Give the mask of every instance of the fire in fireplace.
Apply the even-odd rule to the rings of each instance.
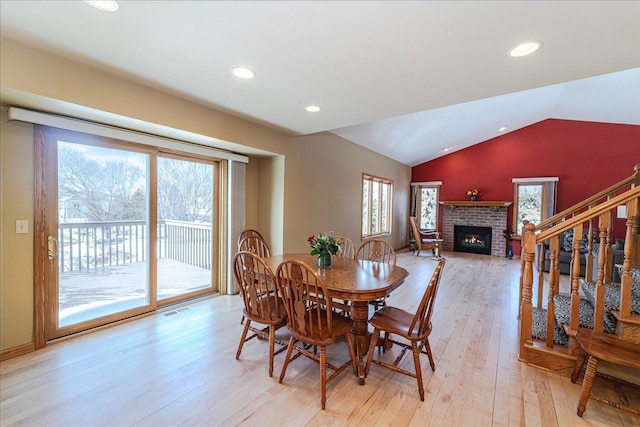
[[[492,227],[461,226],[459,225],[454,225],[454,251],[481,254],[491,255]]]

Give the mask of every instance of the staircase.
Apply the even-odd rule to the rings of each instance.
[[[570,325],[571,307],[571,296],[566,294],[558,294],[553,296],[554,310],[553,342],[558,345],[569,346],[569,336],[562,325]],[[595,300],[597,283],[584,281],[584,279],[580,279],[580,286],[586,297],[580,299],[578,313],[578,324],[580,328],[595,329]],[[620,304],[620,294],[621,288],[620,284],[605,284],[605,310],[603,318],[603,332],[615,335],[618,321],[614,314]],[[546,341],[547,319],[547,309],[533,307],[532,337],[542,341]],[[640,281],[632,281],[631,312],[633,316],[640,315]]]
[[[532,365],[544,368],[569,377],[576,358],[578,344],[574,338],[578,328],[587,329],[596,333],[612,334],[625,341],[640,345],[640,269],[640,220],[640,165],[636,165],[633,175],[538,225],[527,223],[522,233],[523,239],[521,260],[520,299],[520,360]],[[560,276],[557,259],[560,243],[558,237],[564,231],[573,229],[573,260],[579,259],[583,229],[588,231],[589,242],[584,277],[580,277],[580,264],[572,261],[569,293],[559,293]],[[608,283],[612,267],[612,220],[619,206],[625,206],[627,215],[625,235],[624,261],[620,268],[621,284]],[[548,274],[543,273],[544,250],[539,250],[536,261],[536,247],[548,241],[550,252],[550,268]],[[546,307],[543,303],[543,291],[548,288]],[[597,259],[593,255],[595,246],[600,248]],[[537,297],[535,304],[532,300],[534,293]]]

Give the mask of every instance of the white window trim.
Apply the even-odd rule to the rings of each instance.
[[[539,182],[551,182],[555,181],[555,182],[559,181],[559,177],[541,177],[537,178],[533,177],[535,178],[514,178],[512,179],[512,183],[516,183]]]
[[[424,186],[431,187],[438,186],[442,186],[443,182],[441,181],[432,181],[428,182],[413,182],[412,181],[411,186]]]
[[[513,219],[514,223],[513,226],[517,228],[516,226],[518,223],[517,217],[519,200],[517,198],[517,193],[516,189],[518,184],[524,184],[528,183],[537,184],[543,184],[547,183],[552,182],[556,183],[553,186],[554,193],[553,194],[553,205],[551,215],[555,212],[557,199],[557,187],[557,182],[559,182],[559,177],[530,177],[528,178],[513,178],[511,183],[515,184],[514,186],[514,202]],[[522,238],[521,234],[521,230],[514,230],[516,238]]]
[[[439,203],[440,193],[443,182],[441,181],[431,181],[427,182],[412,182],[410,186],[415,187],[419,190],[412,191],[411,200],[411,215],[416,218],[418,228],[422,228],[420,213],[416,210],[419,204],[417,198],[420,189],[426,187],[433,188],[437,188],[438,202],[435,214],[436,218],[435,223],[435,228],[438,229],[440,224],[439,223],[439,218],[440,214],[439,209]]]
[[[392,228],[394,188],[394,181],[390,179],[377,176],[366,173],[362,173],[362,181],[367,180],[374,182],[379,182],[386,185],[389,185],[390,192],[388,196],[388,205],[387,209],[388,223],[388,231],[383,231],[368,234],[362,233],[363,219],[361,217],[361,238],[364,239],[375,238],[379,236],[387,236],[392,234],[393,228]],[[372,197],[372,191],[369,194],[369,205],[368,226],[369,232],[371,227]],[[361,209],[364,201],[362,197],[361,202]],[[361,214],[362,216],[362,209]]]

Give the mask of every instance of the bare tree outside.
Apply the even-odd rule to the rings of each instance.
[[[158,161],[158,218],[201,223],[211,223],[213,211],[213,170],[211,164],[206,164],[160,157]]]
[[[145,165],[133,156],[128,159],[108,156],[98,157],[97,153],[108,153],[113,150],[93,147],[89,149],[77,144],[58,142],[58,182],[59,200],[64,203],[60,210],[60,218],[62,222],[73,220],[97,221],[140,220],[145,219],[146,205],[146,186]]]
[[[422,229],[436,229],[437,213],[437,188],[433,187],[420,187],[420,220],[418,226]]]
[[[524,220],[526,220],[534,224],[539,224],[542,220],[542,202],[543,186],[540,184],[534,184],[530,185],[518,185],[518,204],[517,225],[516,232],[521,233],[522,231]]]
[[[156,257],[156,299],[160,300],[203,292],[212,288],[213,275],[214,164],[173,157],[157,156],[157,186],[150,185],[152,155],[128,149],[95,146],[58,141],[58,268],[59,274],[58,309],[59,325],[66,326],[148,304],[149,298],[149,259]],[[156,187],[157,217],[155,231],[149,228],[150,189]]]
[[[77,144],[60,142],[58,152],[59,160],[59,198],[69,205],[66,209],[61,209],[62,221],[72,218],[96,221],[140,220],[145,219],[146,205],[145,187],[146,183],[145,166],[136,160],[105,156],[101,158],[87,151],[106,150],[94,148],[87,150]],[[164,158],[158,158],[158,218],[201,223],[211,223],[213,211],[213,174],[211,165],[202,163]]]

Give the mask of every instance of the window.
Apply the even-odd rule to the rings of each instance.
[[[555,212],[556,187],[557,177],[549,177],[545,178],[514,178],[514,222],[516,235],[521,236],[524,222],[526,220],[535,224],[539,224],[546,219],[552,216]]]
[[[419,229],[438,229],[438,217],[439,195],[439,189],[442,182],[429,182],[427,183],[412,183],[412,216],[416,216],[416,224]]]
[[[363,174],[363,190],[362,213],[362,237],[365,238],[383,234],[391,234],[391,217],[393,182],[389,180],[368,175]]]

